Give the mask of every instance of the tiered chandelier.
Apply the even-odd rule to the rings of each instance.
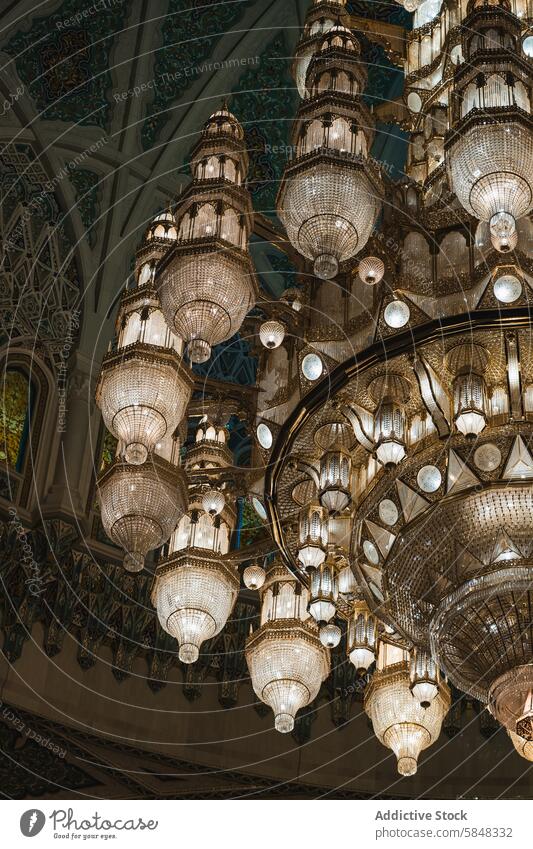
[[[195,663],[205,642],[221,632],[233,609],[241,584],[259,593],[260,624],[247,640],[245,653],[255,694],[273,710],[276,730],[290,733],[298,713],[313,702],[330,671],[332,652],[339,644],[366,686],[364,705],[378,739],[395,754],[400,775],[415,774],[420,753],[436,741],[451,700],[448,682],[483,703],[506,728],[517,753],[532,761],[533,729],[533,368],[527,295],[533,279],[533,264],[525,249],[533,231],[527,216],[533,206],[532,66],[520,43],[527,22],[507,0],[470,0],[466,13],[420,4],[408,47],[406,97],[413,133],[406,180],[393,184],[371,157],[375,121],[363,99],[366,77],[360,43],[341,0],[313,0],[293,69],[302,101],[292,132],[293,153],[278,191],[278,213],[309,283],[272,304],[261,298],[248,248],[254,218],[245,180],[248,162],[243,129],[226,104],[209,118],[191,157],[193,179],[174,210],[160,213],[148,229],[136,259],[134,286],[125,290],[118,312],[116,341],[102,364],[96,395],[106,426],[118,440],[117,457],[98,482],[102,521],[110,540],[126,549],[125,567],[135,572],[156,549],[153,600],[161,627],[176,639],[181,662]],[[228,412],[220,398],[202,411],[191,399],[195,380],[191,364],[207,362],[213,347],[238,333],[246,317],[262,347],[253,462],[248,474],[237,474],[228,444]],[[273,538],[252,551],[236,547],[236,498],[248,497],[265,517],[264,490]],[[422,50],[423,33],[454,20],[449,46],[456,68],[444,81],[436,80],[437,56]],[[466,254],[466,273],[457,285],[424,240],[424,227],[450,242],[455,264]],[[317,323],[312,297],[331,306],[337,331]],[[267,383],[272,373],[285,384],[274,395]],[[484,231],[490,232],[488,252],[479,260]],[[390,250],[380,228],[396,233]],[[194,422],[194,437],[186,438],[186,421]]]

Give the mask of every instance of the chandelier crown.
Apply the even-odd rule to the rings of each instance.
[[[253,223],[251,199],[244,184],[248,163],[242,127],[227,109],[223,108],[210,119],[192,155],[193,179],[181,197],[176,216],[178,224],[178,241],[158,267],[157,279],[163,312],[169,327],[186,341],[186,354],[192,362],[202,363],[210,359],[212,346],[228,339],[238,331],[246,315],[255,304],[258,288],[248,250],[248,241]]]

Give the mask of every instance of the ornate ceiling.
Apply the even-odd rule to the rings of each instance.
[[[170,0],[160,3],[154,15],[146,3],[131,4],[117,0],[95,13],[81,14],[76,0],[48,3],[39,7],[22,0],[5,12],[1,43],[2,69],[0,92],[11,106],[5,115],[1,141],[2,186],[10,211],[17,201],[37,205],[48,223],[68,239],[76,262],[78,287],[84,307],[79,350],[88,357],[103,351],[110,336],[109,313],[131,268],[131,256],[147,221],[188,181],[187,159],[199,128],[221,98],[231,98],[232,108],[245,128],[251,159],[251,184],[255,209],[272,219],[276,188],[286,160],[285,146],[298,97],[288,70],[306,7],[306,0],[288,4],[282,0],[239,0],[233,3],[215,3],[210,0]],[[370,65],[368,99],[378,108],[401,94],[402,72],[390,59],[390,48],[408,17],[396,3],[351,3],[350,10],[365,27],[385,26],[385,35],[367,33],[366,54]],[[286,285],[284,259],[259,233],[254,243],[254,257],[265,289],[277,295]],[[402,130],[391,126],[389,142],[380,141],[376,156],[401,171],[406,144],[397,142]]]

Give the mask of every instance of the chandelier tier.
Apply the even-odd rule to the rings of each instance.
[[[434,733],[424,727],[409,735],[411,705],[428,712],[442,688],[440,669],[457,688],[481,701],[508,730],[526,740],[533,736],[533,656],[531,629],[533,458],[528,447],[533,434],[529,411],[533,371],[527,354],[530,326],[502,337],[498,329],[481,328],[448,339],[414,343],[417,381],[412,381],[413,353],[384,354],[384,363],[361,368],[352,378],[353,367],[347,366],[343,382],[336,376],[338,396],[332,398],[328,380],[303,415],[297,407],[287,427],[292,442],[281,449],[292,459],[278,478],[276,500],[279,505],[293,492],[303,492],[303,480],[317,481],[322,457],[319,437],[333,414],[341,412],[353,428],[350,481],[352,532],[346,555],[351,561],[359,597],[340,596],[334,614],[321,617],[333,625],[333,617],[348,617],[348,654],[362,674],[373,662],[380,621],[386,624],[386,643],[405,653],[400,676],[373,674],[366,699],[378,738],[400,755],[399,771],[414,772],[416,756],[404,752],[405,739],[412,739],[414,749],[423,750],[438,732],[448,699],[440,700]],[[377,452],[383,404],[374,400],[392,393],[402,402],[404,455],[396,464],[384,462]],[[399,727],[385,734],[374,708],[384,678],[383,693],[405,715]],[[281,540],[294,566],[299,561],[301,541],[286,531]],[[330,543],[332,514],[315,525]],[[313,591],[315,572],[300,570]],[[300,482],[295,490],[294,469],[300,468]],[[317,601],[330,600],[315,590]],[[317,445],[313,455],[308,446]]]
[[[292,244],[305,257],[314,261],[314,272],[319,278],[328,279],[337,276],[339,264],[351,258],[366,245],[381,207],[382,189],[379,170],[368,156],[373,137],[373,123],[371,115],[362,98],[367,74],[360,59],[360,46],[350,29],[336,25],[325,34],[317,51],[312,56],[306,76],[306,86],[309,94],[300,107],[292,135],[294,155],[284,174],[277,201],[278,212]]]
[[[152,453],[143,464],[130,465],[117,458],[98,480],[97,487],[102,523],[107,534],[114,543],[126,551],[124,566],[130,571],[140,571],[143,567],[146,554],[166,542],[187,505],[186,479],[182,469]]]
[[[456,68],[452,106],[452,126],[445,144],[450,183],[458,199],[469,213],[483,221],[489,222],[493,244],[500,251],[511,250],[510,240],[515,232],[517,219],[527,214],[533,206],[533,120],[531,114],[531,63],[521,49],[521,22],[511,11],[509,0],[499,0],[498,4],[474,0],[470,0],[463,27],[462,50],[464,60]]]
[[[303,31],[295,52],[292,72],[299,94],[302,99],[309,94],[306,85],[308,67],[314,54],[320,47],[323,39],[323,35],[337,25],[345,12],[346,0],[314,0],[308,11]]]
[[[270,568],[265,582],[260,590],[261,602],[261,625],[249,638],[246,644],[246,658],[254,690],[259,699],[272,708],[275,718],[275,728],[283,734],[293,730],[296,713],[315,698],[322,683],[329,673],[329,654],[320,641],[317,626],[307,611],[308,593],[281,563],[275,563]]]
[[[231,535],[235,525],[235,513],[225,494],[224,471],[229,465],[225,443],[227,430],[213,416],[211,422],[206,415],[201,417],[196,429],[192,450],[187,452],[185,467],[191,480],[188,512],[181,517],[158,562],[152,598],[161,626],[178,641],[180,661],[189,664],[197,661],[202,643],[218,634],[225,625],[237,598],[240,582],[237,566],[228,556]],[[212,487],[212,475],[206,491],[204,482],[205,469],[216,470],[217,489]],[[223,449],[216,455],[217,465],[211,462],[213,447],[218,450],[217,445]]]
[[[420,753],[434,743],[439,736],[443,720],[450,706],[451,697],[448,687],[439,683],[437,693],[428,706],[424,706],[414,697],[410,687],[409,654],[395,646],[381,641],[376,669],[365,695],[365,710],[370,718],[376,735],[381,743],[392,750],[396,756],[399,775],[408,776],[416,773]]]
[[[152,598],[161,627],[178,641],[180,661],[189,664],[197,661],[202,643],[218,634],[226,624],[235,603],[240,585],[238,571],[218,558],[209,548],[188,546],[185,550],[170,551],[169,555],[159,562]]]
[[[242,127],[225,105],[209,118],[199,141],[192,154],[193,180],[180,199],[177,215],[178,238],[175,246],[160,264],[156,275],[163,310],[169,326],[187,342],[187,356],[192,362],[203,363],[209,359],[212,346],[227,340],[239,330],[246,315],[255,304],[257,293],[255,275],[248,251],[248,242],[253,222],[251,200],[245,185],[248,160]]]

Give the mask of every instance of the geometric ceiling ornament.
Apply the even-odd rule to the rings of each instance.
[[[517,559],[521,559],[523,555],[504,529],[502,528],[494,546],[490,562],[492,564]]]
[[[516,478],[528,479],[533,477],[533,459],[522,437],[519,434],[515,439],[507,460],[502,477],[505,481]]]
[[[458,576],[461,576],[461,580],[468,580],[482,573],[484,565],[468,548],[464,548],[458,552],[456,559],[456,567]]]
[[[456,453],[453,449],[450,449],[449,454],[447,476],[447,494],[453,491],[457,491],[474,486],[480,483],[479,479],[470,469],[467,465]]]
[[[422,512],[429,506],[430,502],[415,491],[401,480],[397,478],[396,483],[399,498],[406,524]]]
[[[375,567],[365,564],[361,564],[360,568],[364,575],[366,579],[378,585],[380,589],[382,586],[382,578],[383,576],[381,570]]]
[[[396,538],[396,535],[375,523],[367,519],[365,521],[367,527],[374,539],[384,558],[386,558]]]

